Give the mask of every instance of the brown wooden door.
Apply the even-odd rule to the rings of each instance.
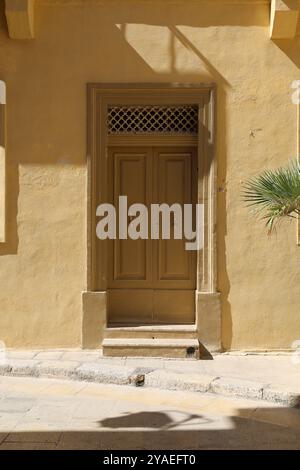
[[[150,216],[152,203],[180,204],[195,203],[197,174],[196,165],[196,152],[194,148],[168,147],[157,148],[153,147],[115,147],[109,149],[109,187],[110,201],[117,209],[119,196],[128,196],[128,206],[135,203],[143,203],[148,207],[149,217],[149,236],[147,240],[117,239],[109,242],[108,265],[108,323],[130,324],[161,323],[193,323],[195,316],[196,262],[196,255],[194,251],[185,251],[185,240],[174,239],[173,229],[171,225],[171,239],[165,240],[159,234],[159,239],[153,240],[150,236]]]

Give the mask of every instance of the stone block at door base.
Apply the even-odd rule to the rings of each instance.
[[[106,325],[106,292],[82,292],[82,347],[86,349],[95,349],[100,348],[103,338],[104,332]]]
[[[221,345],[221,306],[220,293],[205,293],[200,292],[196,293],[197,309],[197,323],[199,338],[199,340],[202,346],[211,353],[216,352],[220,352],[222,348]]]

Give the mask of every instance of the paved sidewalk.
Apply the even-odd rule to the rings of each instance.
[[[206,393],[171,391],[124,386],[106,385],[53,379],[31,378],[0,377],[0,450],[40,449],[45,450],[84,449],[103,449],[107,450],[128,449],[177,449],[300,449],[300,410],[256,400],[249,400],[226,398]]]
[[[159,388],[169,390],[181,390],[260,400],[281,404],[287,407],[295,407],[300,406],[300,361],[295,361],[295,356],[286,354],[280,355],[253,355],[223,354],[217,355],[211,360],[171,360],[147,358],[104,358],[100,351],[62,350],[40,351],[32,351],[8,350],[0,362],[0,375],[11,376],[50,377],[119,385],[132,385]]]

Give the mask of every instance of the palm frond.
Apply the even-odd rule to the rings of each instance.
[[[269,232],[271,232],[278,221],[284,217],[296,217],[300,215],[300,164],[297,160],[292,162],[288,166],[273,170],[266,170],[261,174],[248,180],[244,185],[243,194],[243,198],[248,206],[254,206],[257,212],[265,219]]]

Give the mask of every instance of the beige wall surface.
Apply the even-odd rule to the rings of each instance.
[[[81,294],[86,288],[87,159],[86,154],[86,82],[216,82],[218,98],[217,106],[218,212],[218,286],[222,301],[222,342],[225,349],[272,349],[289,348],[294,340],[300,339],[300,249],[296,242],[296,222],[282,224],[276,235],[268,238],[262,222],[257,222],[245,207],[241,199],[241,182],[265,168],[275,168],[296,156],[297,130],[296,107],[291,100],[293,80],[300,79],[300,39],[271,41],[269,37],[269,1],[232,2],[183,0],[55,1],[38,0],[35,9],[35,39],[22,41],[9,39],[2,1],[0,16],[0,78],[7,84],[6,125],[6,202],[7,206],[6,241],[0,245],[0,339],[9,347],[75,347],[81,344],[82,318]]]

